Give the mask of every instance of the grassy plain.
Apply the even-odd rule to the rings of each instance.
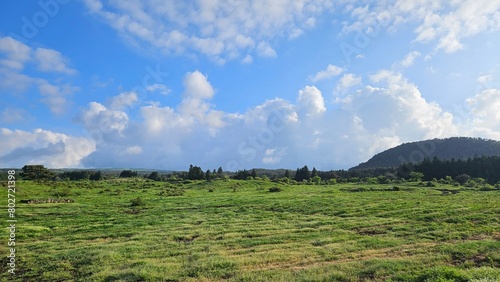
[[[195,182],[153,182],[140,179],[118,179],[98,182],[65,182],[42,184],[26,181],[18,181],[17,199],[72,198],[74,203],[45,203],[39,204],[17,203],[16,251],[17,255],[16,276],[7,274],[8,230],[2,227],[0,279],[6,281],[298,281],[500,281],[500,191],[485,191],[462,189],[457,194],[440,191],[436,189],[461,189],[449,186],[429,188],[410,183],[394,185],[364,185],[348,184],[326,185],[285,185],[262,180]],[[271,187],[281,187],[281,192],[268,192]],[[2,197],[6,200],[6,189],[2,189]]]

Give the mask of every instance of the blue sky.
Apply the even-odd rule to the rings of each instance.
[[[38,1],[1,1],[0,9],[0,167],[21,167],[25,164],[43,164],[49,167],[99,168],[110,167],[129,168],[186,169],[190,163],[211,169],[221,166],[226,170],[250,168],[296,168],[307,164],[323,170],[348,168],[369,159],[372,155],[405,142],[455,136],[470,136],[500,140],[500,55],[500,1],[340,1],[318,0],[235,1],[223,0],[177,1],[137,0],[132,1],[68,0],[42,0]]]

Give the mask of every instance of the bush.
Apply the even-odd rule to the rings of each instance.
[[[57,197],[66,197],[71,195],[71,189],[67,187],[64,188],[60,191],[56,191],[53,195]]]
[[[280,192],[281,190],[281,188],[277,187],[272,187],[271,189],[270,187],[268,191],[271,192]]]
[[[144,206],[146,204],[142,198],[138,197],[136,198],[131,200],[131,206]]]

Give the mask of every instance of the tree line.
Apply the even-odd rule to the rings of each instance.
[[[465,160],[441,160],[437,158],[425,159],[420,164],[413,164],[407,163],[395,168],[377,168],[361,170],[342,170],[318,171],[315,167],[311,171],[307,165],[294,171],[290,170],[267,170],[261,169],[241,170],[234,172],[224,172],[222,168],[203,170],[200,166],[190,165],[188,171],[173,172],[166,174],[161,174],[156,171],[141,175],[138,171],[124,170],[117,174],[111,174],[100,171],[86,170],[65,171],[57,173],[46,168],[42,165],[27,165],[23,167],[20,175],[23,179],[40,181],[45,180],[91,180],[95,181],[117,177],[124,178],[141,177],[156,181],[179,180],[203,180],[210,181],[216,179],[231,179],[244,180],[261,178],[279,181],[314,184],[329,183],[329,184],[350,182],[355,183],[363,182],[385,184],[397,181],[431,181],[440,179],[450,181],[450,179],[460,184],[465,183],[470,179],[482,179],[492,185],[500,183],[500,157],[496,156],[471,158]]]
[[[448,176],[454,179],[460,176],[466,175],[472,178],[481,178],[490,184],[496,184],[500,182],[500,156],[482,156],[484,157],[469,158],[466,160],[454,160],[456,159],[448,160],[441,160],[436,157],[431,160],[427,158],[417,165],[404,164],[400,167],[400,171],[415,171],[423,174],[423,180],[428,181],[435,179],[444,179]]]

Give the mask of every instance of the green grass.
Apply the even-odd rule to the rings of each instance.
[[[396,192],[391,185],[359,185],[347,184],[327,186],[301,185],[290,186],[260,180],[163,183],[132,179],[98,182],[64,182],[49,185],[18,181],[17,200],[54,198],[55,194],[74,199],[75,203],[17,204],[17,275],[8,277],[5,256],[0,267],[0,279],[11,281],[500,281],[500,192],[465,189],[456,194],[443,193],[437,189],[457,190],[457,187],[443,186],[434,188],[400,185]],[[7,254],[7,229],[3,228],[3,243],[0,247],[1,254]]]

